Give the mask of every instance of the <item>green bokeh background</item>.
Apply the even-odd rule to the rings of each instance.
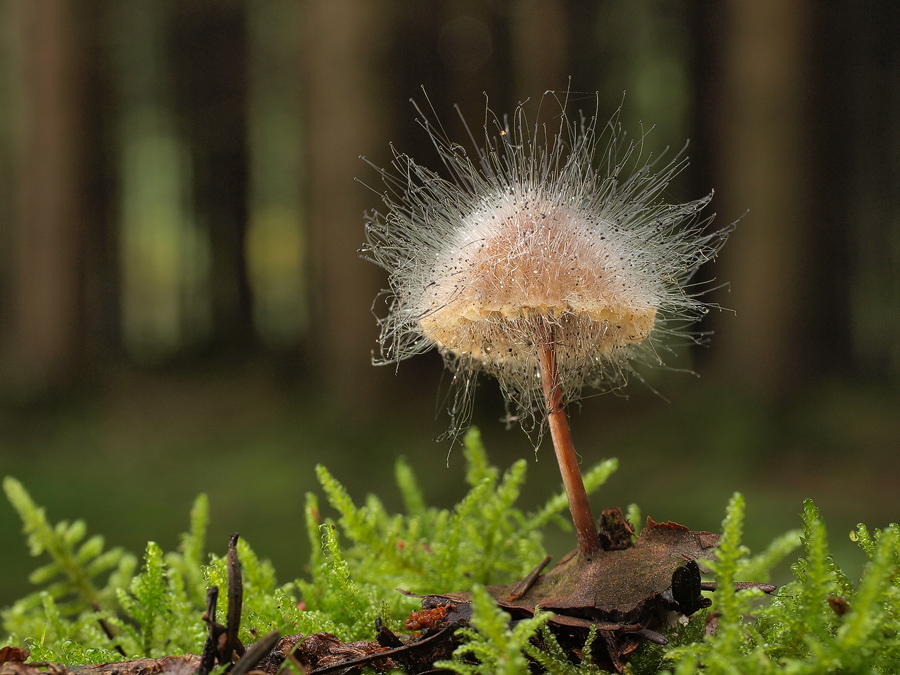
[[[900,496],[900,40],[891,30],[900,19],[894,4],[833,7],[803,2],[664,3],[549,0],[446,2],[324,0],[236,2],[0,0],[0,474],[17,476],[54,520],[82,518],[109,543],[140,552],[148,539],[173,548],[197,493],[208,492],[213,510],[209,547],[222,553],[235,530],[274,562],[283,582],[303,574],[308,552],[302,511],[305,492],[316,489],[313,466],[323,462],[359,501],[370,491],[399,509],[393,478],[394,459],[403,454],[417,471],[432,505],[451,506],[465,493],[461,452],[436,439],[449,425],[441,398],[447,390],[440,359],[433,353],[388,369],[368,364],[378,333],[369,308],[386,275],[359,258],[365,210],[378,207],[378,196],[352,179],[376,186],[379,178],[357,156],[387,165],[391,142],[428,166],[437,159],[407,100],[429,97],[452,138],[464,140],[452,103],[478,128],[486,100],[500,113],[546,90],[571,87],[573,106],[608,117],[624,99],[622,122],[633,133],[651,128],[646,151],[690,143],[691,166],[672,187],[669,199],[694,199],[715,187],[720,224],[744,218],[717,262],[698,276],[718,288],[708,299],[734,311],[715,312],[699,329],[716,332],[706,347],[675,350],[670,365],[699,374],[648,370],[621,392],[588,398],[572,410],[573,438],[586,466],[615,455],[621,468],[593,500],[595,509],[637,502],[645,515],[717,531],[732,492],[748,496],[747,543],[755,549],[798,522],[803,498],[813,497],[826,519],[840,564],[853,574],[863,562],[847,534],[859,520],[877,528],[897,519]],[[537,452],[524,432],[502,428],[503,404],[494,381],[478,387],[474,416],[492,460],[503,468],[519,457],[534,458],[522,503],[537,506],[561,485],[548,441]],[[0,501],[0,607],[29,591],[27,549],[12,507]],[[573,534],[551,531],[547,545],[557,557],[574,546]]]

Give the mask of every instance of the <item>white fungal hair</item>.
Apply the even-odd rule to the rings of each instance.
[[[474,153],[448,139],[443,129],[417,106],[418,121],[430,137],[448,174],[445,178],[395,150],[391,170],[379,169],[387,189],[382,195],[386,211],[367,213],[365,254],[389,273],[389,289],[382,292],[389,310],[379,318],[381,355],[374,364],[394,363],[437,347],[454,378],[450,404],[453,434],[468,423],[475,382],[481,371],[496,377],[506,400],[509,417],[529,428],[544,419],[545,407],[538,352],[546,340],[554,346],[564,404],[579,400],[585,387],[607,390],[625,384],[633,360],[663,365],[659,348],[669,336],[702,317],[709,307],[687,283],[700,266],[715,257],[732,227],[710,231],[711,216],[699,218],[713,194],[682,204],[665,201],[666,187],[688,164],[683,152],[663,165],[661,158],[642,157],[643,135],[634,141],[620,128],[619,111],[598,131],[597,116],[569,118],[564,101],[549,92],[541,99],[560,106],[557,129],[529,123],[522,103],[509,121],[486,108],[483,141],[479,144],[466,125]]]

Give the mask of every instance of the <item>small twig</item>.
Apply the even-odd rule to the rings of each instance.
[[[513,602],[522,598],[534,584],[540,574],[553,558],[548,554],[526,577],[515,585],[511,590],[506,602]]]
[[[286,665],[289,660],[299,673],[307,673],[307,668],[302,664],[300,662],[295,655],[292,649],[287,655],[285,660],[276,675],[278,675],[285,670]]]
[[[266,656],[268,655],[278,642],[280,638],[280,634],[278,630],[273,630],[248,648],[236,664],[228,671],[230,675],[244,675],[254,669],[257,664]]]
[[[240,657],[244,652],[244,646],[239,642],[238,634],[241,618],[243,590],[242,585],[242,570],[236,549],[239,533],[233,533],[230,538],[227,559],[228,596],[228,607],[226,629],[224,645],[220,653],[220,663],[232,662],[235,654]]]
[[[111,626],[109,624],[103,617],[97,619],[100,626],[104,633],[110,640],[114,640],[115,636]],[[127,655],[123,648],[119,644],[115,644],[115,648],[118,653],[127,658]],[[99,605],[96,601],[92,601],[91,604],[94,611],[99,613],[101,609]]]
[[[543,324],[537,335],[542,384],[544,392],[547,418],[556,455],[560,468],[575,528],[579,551],[585,558],[589,559],[602,548],[583,481],[573,443],[563,400],[561,384],[559,380],[552,326]]]
[[[779,588],[775,585],[766,583],[748,582],[734,582],[733,585],[734,589],[739,591],[754,588],[758,589],[767,594],[773,593]],[[700,585],[700,590],[707,591],[716,591],[718,585],[714,582],[702,582]]]
[[[202,618],[207,623],[209,631],[200,658],[200,663],[197,671],[197,675],[208,675],[216,664],[219,638],[225,632],[225,628],[216,622],[217,602],[219,591],[218,586],[213,586],[207,590],[207,608]]]
[[[391,649],[387,649],[319,668],[308,671],[309,675],[325,675],[338,672],[365,665],[375,661],[396,657],[400,660],[411,652],[419,650],[441,640],[451,638],[461,624],[450,623],[429,636],[415,642]]]

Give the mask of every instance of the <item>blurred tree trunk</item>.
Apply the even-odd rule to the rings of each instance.
[[[737,313],[720,321],[716,341],[718,368],[736,388],[767,395],[785,394],[796,382],[803,347],[801,327],[806,317],[803,289],[807,254],[802,224],[806,170],[804,160],[804,80],[806,3],[798,0],[738,0],[728,5],[722,42],[725,51],[723,57],[722,105],[720,111],[721,183],[716,185],[724,199],[715,208],[731,217],[746,209],[750,212],[732,236],[717,266],[717,276],[730,284],[731,292],[718,295],[719,302]]]
[[[604,76],[607,65],[601,58],[605,46],[598,37],[599,19],[603,12],[611,7],[610,3],[595,2],[591,0],[564,0],[565,16],[565,28],[568,44],[574,47],[567,55],[568,75],[572,77],[573,89],[584,92],[601,91],[605,88]],[[620,100],[621,92],[617,92],[616,104]]]
[[[690,48],[686,57],[692,94],[689,114],[690,164],[686,171],[690,184],[689,195],[694,196],[706,194],[714,187],[717,192],[711,207],[719,212],[718,220],[713,226],[722,226],[739,216],[748,207],[729,201],[728,210],[722,211],[726,196],[722,190],[722,149],[724,60],[727,7],[726,3],[687,3],[687,21]],[[705,287],[716,287],[728,281],[720,269],[720,264],[713,263],[700,268],[694,280]],[[714,335],[711,349],[703,348],[692,349],[693,357],[700,372],[706,372],[708,364],[715,366],[721,337]],[[721,324],[735,319],[731,312],[711,312],[704,317],[697,329],[702,332],[718,334]],[[732,307],[727,287],[715,292],[713,300],[728,308]],[[723,256],[730,255],[730,245],[726,244]]]
[[[247,272],[245,249],[248,214],[247,83],[247,29],[244,3],[239,0],[220,0],[216,2],[190,0],[173,3],[171,56],[178,111],[191,139],[194,174],[194,196],[198,217],[208,232],[212,258],[211,283],[214,345],[231,350],[247,351],[254,341],[252,298]]]
[[[444,20],[438,31],[436,45],[438,53],[446,68],[447,80],[445,88],[453,105],[458,105],[468,124],[474,123],[473,131],[477,140],[483,127],[485,95],[490,108],[500,116],[511,112],[516,102],[513,95],[515,69],[512,60],[510,21],[508,16],[498,10],[504,4],[470,0],[448,0],[444,4]]]
[[[372,302],[379,287],[377,267],[359,260],[358,250],[364,238],[363,212],[378,205],[378,198],[352,181],[365,170],[359,156],[384,157],[389,139],[384,136],[384,88],[387,81],[383,56],[387,44],[388,4],[380,0],[309,0],[305,5],[304,55],[308,150],[310,233],[313,265],[311,290],[314,312],[311,324],[313,365],[327,384],[323,394],[332,397],[336,405],[345,410],[364,411],[373,398],[376,374],[370,361],[378,331],[371,313]]]
[[[82,364],[84,342],[84,285],[82,236],[84,229],[82,195],[81,145],[85,137],[82,126],[83,80],[80,68],[82,57],[74,20],[75,2],[64,0],[16,0],[13,13],[17,32],[22,38],[23,127],[18,192],[18,236],[13,358],[12,363],[14,384],[25,394],[36,394],[66,384]]]
[[[80,166],[83,201],[87,212],[83,234],[85,317],[85,354],[90,363],[112,361],[121,354],[120,282],[118,221],[116,209],[118,185],[114,162],[110,160],[115,151],[111,140],[115,122],[113,115],[118,109],[111,105],[112,79],[106,36],[106,4],[98,0],[82,0],[75,5],[78,9],[77,25],[84,46],[82,59],[84,63],[82,87],[84,104],[82,114],[82,138],[91,139],[91,143],[83,143]]]
[[[870,31],[874,28],[858,20],[856,3],[830,5],[827,11],[811,12],[810,30],[809,83],[812,93],[809,112],[810,157],[806,164],[812,186],[808,217],[811,229],[808,245],[810,280],[807,309],[809,334],[814,337],[808,341],[804,364],[808,372],[824,375],[849,375],[853,368],[852,335],[857,324],[851,318],[854,269],[852,232],[859,221],[853,211],[854,196],[851,186],[870,175],[864,166],[872,156],[871,151],[880,145],[882,138],[867,146],[860,145],[858,134],[866,135],[873,124],[859,130],[858,120],[870,118],[866,110],[856,110],[858,87],[872,87],[871,96],[862,104],[867,107],[881,99],[886,82],[878,82],[868,64],[861,69],[854,57],[872,45]],[[856,166],[854,160],[861,152],[864,158],[862,165]],[[895,33],[889,22],[882,27],[885,33]]]
[[[512,16],[511,36],[513,57],[514,95],[517,100],[537,99],[547,90],[564,91],[568,85],[566,16],[564,0],[538,0]]]
[[[846,301],[852,309],[847,340],[857,373],[877,381],[896,380],[900,374],[900,131],[897,126],[900,115],[900,3],[842,3],[827,13],[829,31],[820,42],[823,58],[821,106],[829,111],[821,120],[831,125],[822,136],[820,165],[836,169],[830,185],[826,186],[824,209],[843,198],[843,211],[831,210],[832,225],[836,219],[846,231],[839,244],[850,238],[850,245],[844,248],[839,273],[850,266],[853,274],[841,279],[843,291],[836,299]],[[834,285],[834,270],[821,270],[827,287]]]

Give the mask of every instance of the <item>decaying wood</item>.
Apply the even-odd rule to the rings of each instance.
[[[176,657],[167,657],[156,659],[138,659],[127,661],[94,665],[72,666],[63,666],[58,664],[37,662],[33,663],[24,663],[20,661],[10,661],[0,664],[0,675],[194,675],[199,665],[199,657],[194,655],[187,655]]]
[[[618,508],[604,510],[599,523],[599,536],[604,548],[585,557],[580,550],[571,552],[546,574],[539,574],[546,560],[521,583],[511,586],[493,586],[487,588],[501,608],[510,613],[513,620],[532,617],[537,609],[554,612],[549,624],[563,648],[577,658],[592,628],[598,632],[591,657],[598,665],[621,672],[631,654],[645,640],[665,645],[667,639],[656,630],[665,625],[672,611],[688,616],[709,605],[711,601],[701,595],[701,570],[697,561],[712,557],[719,536],[706,532],[695,532],[675,523],[656,523],[650,519],[635,541],[632,528]],[[440,602],[467,603],[471,597],[466,592],[429,596],[424,600],[432,605]]]

